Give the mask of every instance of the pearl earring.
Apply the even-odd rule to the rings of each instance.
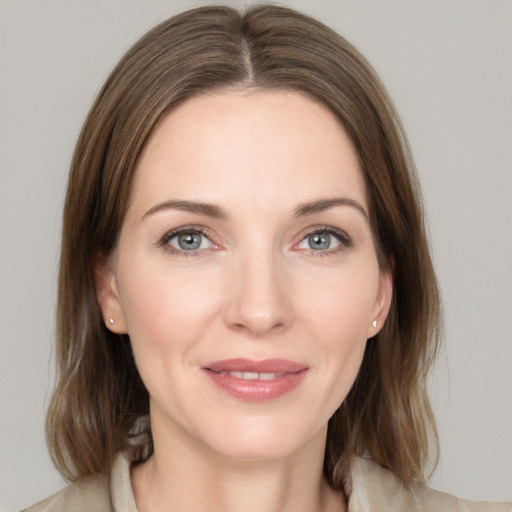
[[[109,324],[112,325],[114,324],[114,320],[111,316],[109,319]]]
[[[373,327],[376,328],[377,328],[378,323],[377,320],[374,320],[372,323]]]

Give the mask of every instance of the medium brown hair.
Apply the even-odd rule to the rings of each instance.
[[[438,290],[427,243],[418,184],[406,138],[386,91],[368,63],[346,40],[316,20],[287,8],[262,4],[242,12],[223,6],[198,7],[169,19],[145,34],[124,56],[108,78],[90,110],[78,140],[71,166],[64,212],[57,313],[57,341],[58,381],[47,416],[47,437],[51,455],[59,471],[69,480],[109,470],[116,452],[127,448],[128,433],[136,418],[148,413],[148,394],[137,372],[128,337],[113,334],[105,327],[96,296],[93,264],[99,253],[107,257],[115,248],[127,207],[136,163],[150,134],[162,116],[179,103],[204,91],[226,87],[297,90],[322,103],[336,115],[354,144],[366,184],[372,228],[381,268],[393,272],[393,296],[389,317],[379,334],[367,344],[362,366],[351,391],[329,422],[324,469],[331,486],[341,489],[348,462],[354,454],[367,455],[408,482],[425,478],[425,467],[432,450],[437,457],[437,435],[426,391],[426,377],[437,350],[440,318]]]

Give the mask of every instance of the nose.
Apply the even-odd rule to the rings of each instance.
[[[248,258],[241,258],[234,271],[228,278],[229,298],[225,311],[225,321],[230,328],[247,333],[254,337],[260,338],[271,333],[281,332],[287,328],[293,320],[293,313],[291,291],[285,270],[275,255],[266,254],[264,255],[253,255]]]

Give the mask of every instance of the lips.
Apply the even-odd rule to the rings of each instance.
[[[244,359],[228,359],[230,360],[216,361],[205,365],[202,369],[211,380],[220,390],[237,399],[253,402],[258,402],[277,399],[298,387],[307,374],[308,367],[292,361],[279,359],[270,359],[259,361]]]

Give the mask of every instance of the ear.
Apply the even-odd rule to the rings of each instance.
[[[124,334],[127,332],[124,312],[117,285],[116,278],[113,268],[112,258],[107,257],[102,254],[98,254],[94,261],[94,276],[97,298],[101,309],[104,322],[107,328],[111,331],[118,334]]]
[[[383,326],[389,313],[390,309],[393,291],[393,273],[392,268],[385,270],[381,270],[379,277],[379,287],[370,324],[368,328],[368,338],[375,336]]]

